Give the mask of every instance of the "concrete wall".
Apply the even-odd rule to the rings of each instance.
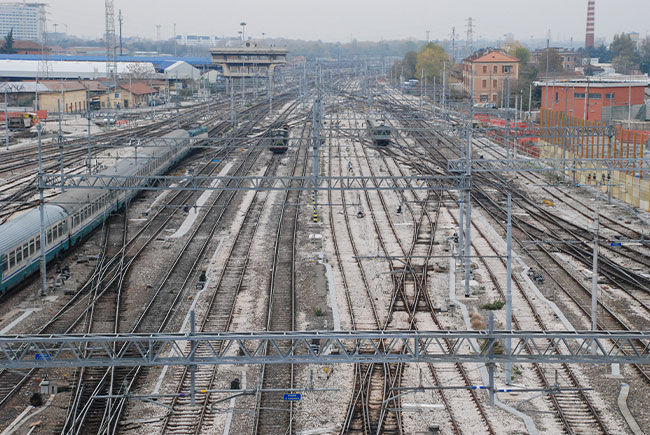
[[[61,102],[61,110],[66,113],[80,112],[86,110],[86,91],[84,90],[63,91],[63,95],[59,92],[48,92],[39,94],[39,108],[51,112],[58,112],[58,103]]]

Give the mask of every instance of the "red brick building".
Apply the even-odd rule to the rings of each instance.
[[[645,82],[599,81],[588,81],[584,79],[561,82],[537,82],[536,85],[541,87],[542,108],[563,112],[576,118],[593,121],[604,121],[612,119],[627,119],[630,105],[632,119],[645,118],[645,109],[644,92],[647,86]]]

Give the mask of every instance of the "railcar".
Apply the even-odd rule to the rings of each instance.
[[[288,148],[289,127],[285,125],[281,128],[275,129],[271,131],[271,142],[270,151],[275,154],[285,154]]]
[[[386,125],[383,121],[367,120],[367,127],[368,133],[371,138],[374,145],[379,146],[386,146],[390,144],[392,136],[392,131],[391,127]]]
[[[137,194],[138,190],[110,190],[94,188],[71,189],[59,195],[44,207],[46,261],[50,261],[60,256],[100,225],[110,214],[123,206]],[[14,218],[0,226],[0,293],[3,294],[20,284],[29,276],[40,269],[41,251],[40,228],[40,210],[36,208]],[[113,166],[99,173],[103,175],[133,176],[145,177],[123,181],[125,188],[148,183],[146,176],[162,174],[184,157],[189,152],[192,139],[186,130],[176,130],[158,139],[155,139],[145,148],[146,152],[138,152],[137,158],[121,159]]]

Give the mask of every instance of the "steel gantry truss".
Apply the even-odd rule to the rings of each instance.
[[[18,369],[72,367],[125,367],[170,365],[283,364],[388,363],[529,363],[650,364],[650,332],[537,331],[360,331],[213,333],[50,335],[0,336],[0,369]],[[496,353],[495,348],[505,348],[506,340],[511,343],[510,355]]]
[[[333,190],[427,190],[431,191],[466,190],[466,178],[461,176],[345,176],[338,177],[320,176],[266,176],[126,176],[99,174],[40,174],[38,188],[42,189],[61,188],[78,189],[97,188],[115,190],[145,190],[150,191],[161,190],[188,191],[225,190],[230,191],[259,190],[305,190],[309,191],[318,190],[322,191]]]
[[[537,158],[518,157],[509,159],[471,159],[471,172],[560,172],[564,169],[568,171],[606,171],[611,170],[650,171],[650,158],[613,158],[609,159],[587,158],[575,158],[569,157],[565,159],[536,157]],[[466,173],[467,159],[454,159],[448,161],[448,171],[455,173]]]

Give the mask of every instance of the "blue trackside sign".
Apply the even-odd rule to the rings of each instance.
[[[284,394],[284,401],[300,401],[301,399],[301,395],[300,393],[296,393],[294,394]]]
[[[622,243],[620,242],[612,242],[611,245],[611,247],[621,247],[622,245]]]

